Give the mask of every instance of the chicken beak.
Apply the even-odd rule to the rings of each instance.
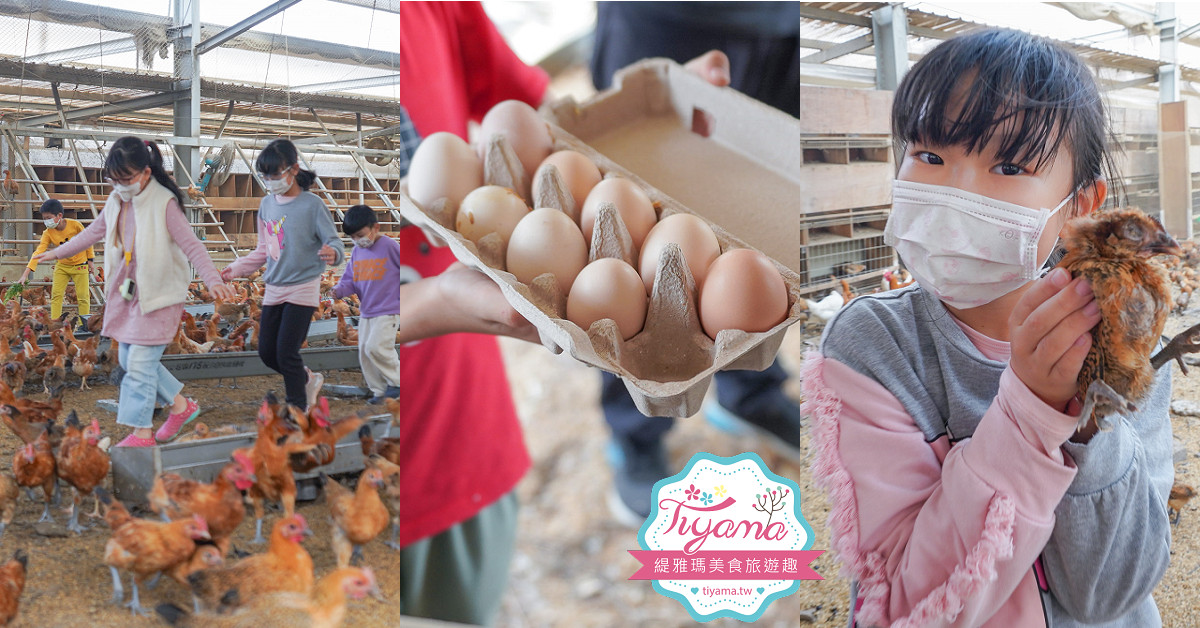
[[[1146,249],[1150,254],[1147,256],[1162,255],[1169,255],[1178,256],[1182,254],[1182,249],[1176,240],[1163,230],[1157,236],[1155,240],[1151,242]]]

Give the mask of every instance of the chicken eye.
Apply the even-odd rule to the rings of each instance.
[[[1140,225],[1129,223],[1124,225],[1122,237],[1129,240],[1139,241],[1144,237],[1144,233]]]

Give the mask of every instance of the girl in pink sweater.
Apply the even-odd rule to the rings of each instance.
[[[892,115],[894,139],[904,148],[885,236],[918,282],[912,287],[853,300],[827,325],[819,350],[807,356],[804,368],[805,412],[813,418],[814,476],[831,492],[833,545],[852,582],[852,622],[860,626],[1161,626],[1151,593],[1168,567],[1170,541],[1166,501],[1172,482],[1169,369],[1163,369],[1137,412],[1117,418],[1114,430],[1099,433],[1092,422],[1076,433],[1079,411],[1075,382],[1092,341],[1089,331],[1100,319],[1089,284],[1054,266],[1057,235],[1067,219],[1100,209],[1114,174],[1105,151],[1109,127],[1094,77],[1076,56],[1049,40],[1014,31],[988,30],[946,41],[915,65],[897,90]]]

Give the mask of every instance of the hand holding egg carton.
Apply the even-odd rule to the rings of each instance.
[[[494,107],[484,119],[476,151],[452,134],[431,134],[416,151],[406,183],[411,203],[402,195],[400,207],[406,218],[447,242],[457,257],[497,281],[510,304],[537,327],[545,345],[622,377],[641,411],[649,415],[687,416],[698,410],[715,371],[733,368],[763,370],[773,361],[788,325],[800,319],[799,276],[648,185],[568,133],[543,121],[531,107],[511,100]]]

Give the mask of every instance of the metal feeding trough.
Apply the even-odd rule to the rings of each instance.
[[[163,356],[161,362],[178,380],[185,380],[244,377],[276,374],[261,361],[256,352],[243,351],[239,352],[200,354],[180,354]],[[333,346],[326,347],[302,349],[300,353],[306,366],[315,371],[321,371],[360,368],[357,346]]]
[[[185,478],[211,482],[230,458],[235,449],[254,446],[256,432],[244,433],[144,448],[114,447],[109,450],[112,470],[114,495],[126,504],[145,504],[155,476],[160,473],[176,473]],[[308,473],[296,473],[297,499],[303,501],[315,499],[318,491],[316,482],[319,472],[332,475],[361,471],[365,465],[358,436],[354,432],[337,443],[334,462]],[[388,436],[391,425],[391,415],[383,414],[365,419],[376,439]]]

